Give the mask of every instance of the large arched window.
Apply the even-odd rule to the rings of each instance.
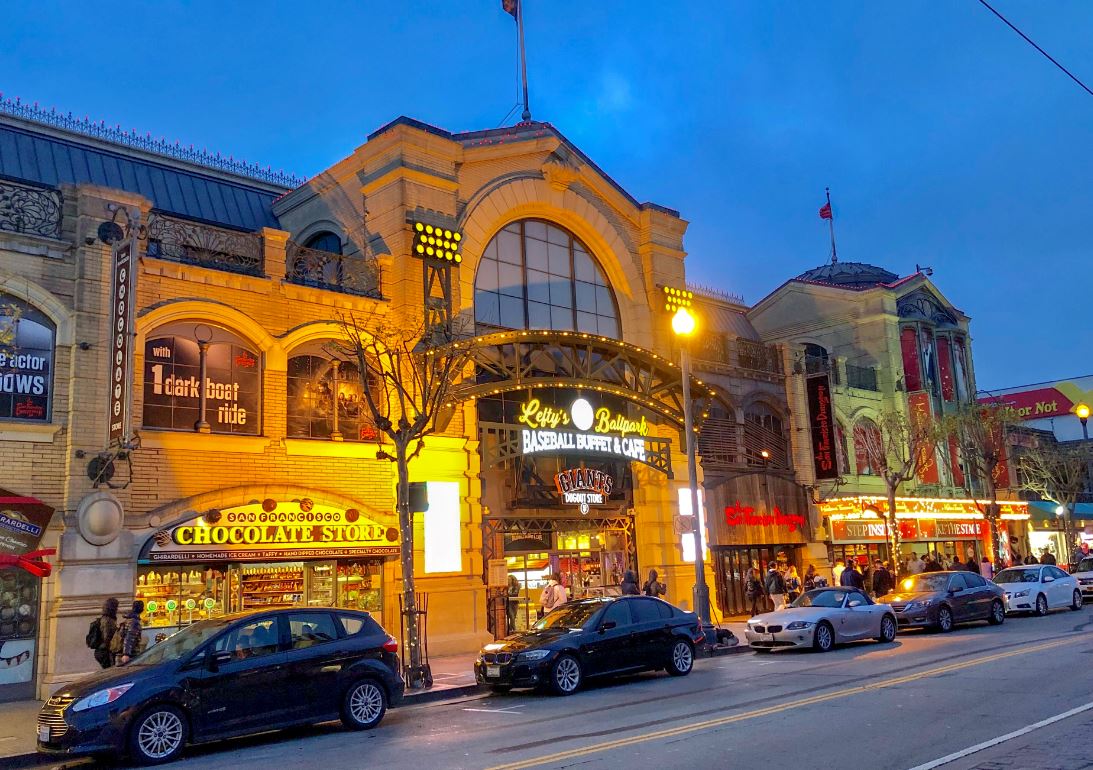
[[[525,220],[509,224],[491,240],[481,256],[475,280],[475,319],[478,330],[484,332],[496,329],[543,329],[581,331],[613,338],[619,338],[618,315],[614,297],[602,271],[585,246],[565,230],[543,221]]]
[[[879,428],[875,422],[867,418],[861,418],[855,424],[853,428],[855,453],[856,471],[858,475],[877,475],[879,469],[877,465],[885,450],[883,437]]]
[[[306,248],[337,254],[342,254],[342,243],[340,237],[335,233],[328,231],[322,231],[310,237],[305,244]]]
[[[336,360],[320,345],[312,345],[296,351],[288,358],[286,413],[288,438],[318,438],[351,441],[375,441],[379,438],[363,393],[359,368],[355,362]],[[373,387],[372,392],[374,397],[378,395]]]
[[[51,418],[52,378],[54,363],[54,351],[55,325],[47,316],[34,307],[10,295],[0,294],[0,420],[21,420],[47,422]]]
[[[788,467],[788,455],[782,417],[764,403],[756,402],[745,410],[744,437],[746,460],[750,465],[770,465],[776,467]]]

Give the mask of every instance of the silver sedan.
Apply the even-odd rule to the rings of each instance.
[[[882,643],[893,642],[897,632],[896,618],[889,605],[875,603],[863,592],[855,588],[819,588],[807,592],[787,607],[781,610],[756,616],[748,621],[745,635],[751,647],[765,651],[782,647],[810,647],[822,652],[828,651],[837,643],[873,638]]]

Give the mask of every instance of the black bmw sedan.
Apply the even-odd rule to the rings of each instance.
[[[388,707],[400,701],[405,690],[396,655],[397,644],[367,612],[303,608],[235,614],[199,622],[158,643],[123,667],[108,669],[59,690],[42,707],[37,722],[39,751],[64,755],[123,754],[142,764],[155,764],[175,759],[188,743],[197,743],[340,718],[349,729],[369,729],[379,724]]]
[[[474,665],[477,682],[503,692],[515,687],[547,687],[560,696],[574,693],[586,678],[664,668],[670,675],[681,676],[688,674],[693,666],[695,647],[703,641],[700,622],[694,613],[681,610],[659,599],[627,596],[615,598],[589,599],[570,602],[552,611],[526,631],[486,645],[481,651]]]

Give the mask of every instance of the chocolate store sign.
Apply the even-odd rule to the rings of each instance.
[[[317,506],[307,499],[296,502],[279,502],[271,500],[210,512],[156,533],[142,551],[141,560],[145,562],[291,559],[386,555],[398,554],[398,529],[364,517],[358,509],[340,509]]]

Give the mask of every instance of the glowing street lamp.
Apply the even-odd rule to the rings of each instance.
[[[1085,440],[1089,439],[1087,423],[1090,415],[1090,405],[1083,403],[1079,403],[1074,407],[1074,412],[1079,419],[1082,426],[1083,436]]]
[[[693,410],[690,385],[691,371],[689,340],[696,328],[696,319],[688,309],[689,295],[686,304],[677,303],[672,320],[673,331],[680,340],[680,347],[685,433],[691,513],[694,518],[695,560],[695,585],[693,595],[694,609],[707,635],[707,644],[713,644],[716,640],[712,627],[709,592],[706,582],[704,564],[704,542],[699,504]],[[680,290],[674,290],[677,297]]]

